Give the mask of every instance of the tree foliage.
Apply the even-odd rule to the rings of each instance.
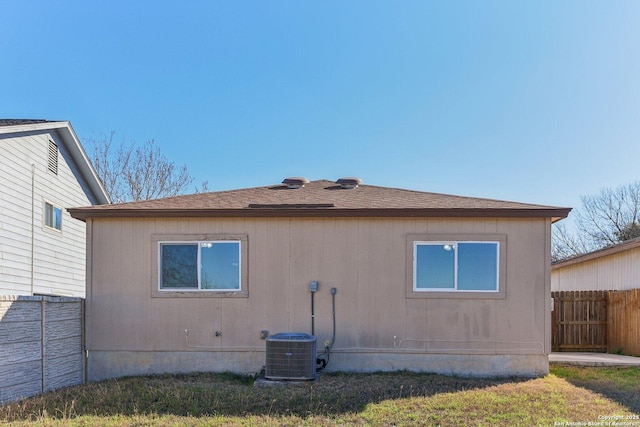
[[[115,202],[122,202],[155,199],[183,194],[193,180],[184,165],[179,167],[165,157],[152,139],[141,145],[114,141],[114,131],[108,137],[102,136],[89,139],[90,157],[96,171],[111,198]],[[203,189],[206,189],[206,183],[203,183]]]
[[[625,241],[640,237],[640,180],[615,188],[604,188],[598,194],[581,197],[582,207],[574,214],[575,231],[571,232],[565,225],[554,226],[552,256],[555,261],[580,255],[617,244]]]

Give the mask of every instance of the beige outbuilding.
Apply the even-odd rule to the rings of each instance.
[[[551,272],[551,291],[580,291],[627,290],[640,288],[640,238],[636,238],[609,247],[554,263]]]
[[[88,379],[96,380],[127,375],[205,371],[259,372],[265,365],[268,339],[278,333],[302,333],[317,337],[317,365],[331,371],[368,371],[409,370],[478,376],[547,374],[550,348],[550,224],[569,215],[566,208],[447,195],[365,185],[357,178],[309,181],[303,178],[288,178],[280,185],[188,195],[149,201],[68,209],[72,216],[87,222],[87,249],[86,346],[88,357]]]

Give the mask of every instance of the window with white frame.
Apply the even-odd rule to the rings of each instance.
[[[45,226],[56,230],[61,231],[62,227],[62,208],[45,201],[44,206],[44,222]]]
[[[436,292],[450,291],[467,292],[498,292],[500,280],[499,275],[500,243],[496,241],[413,241],[413,292],[419,292],[423,291]]]
[[[158,242],[159,258],[158,268],[159,290],[180,291],[241,291],[241,240],[218,240],[216,241],[164,241]]]

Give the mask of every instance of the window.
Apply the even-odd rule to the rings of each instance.
[[[61,231],[62,215],[62,209],[48,202],[45,202],[45,215],[44,222],[47,227]]]
[[[444,291],[469,292],[499,292],[499,272],[500,244],[496,241],[414,241],[413,246],[413,292],[419,292],[423,291],[440,292]]]
[[[159,242],[159,290],[184,291],[241,291],[241,241],[235,240],[219,240],[217,241],[178,242]]]

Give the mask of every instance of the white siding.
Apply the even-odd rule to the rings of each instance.
[[[640,247],[629,250],[559,268],[552,269],[551,276],[551,291],[600,290],[623,290],[640,288]]]
[[[32,259],[33,252],[33,293],[63,295],[85,297],[85,223],[71,218],[64,208],[91,204],[84,190],[78,174],[74,174],[75,167],[62,142],[53,131],[12,134],[0,136],[0,294],[31,295]],[[44,200],[63,208],[62,231],[58,232],[44,226]],[[48,148],[50,138],[59,146],[58,175],[48,171]],[[33,197],[33,214],[32,209],[32,165],[35,165]]]

